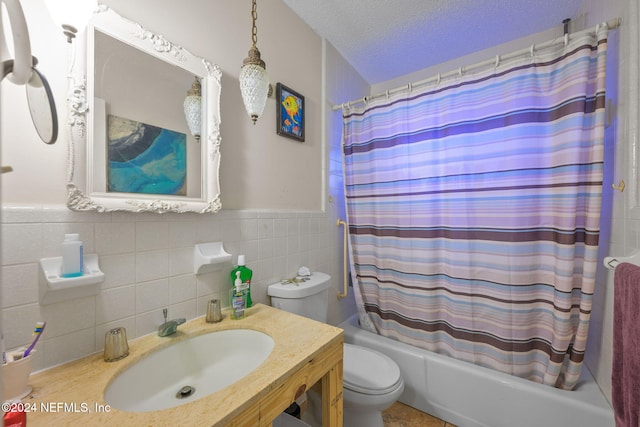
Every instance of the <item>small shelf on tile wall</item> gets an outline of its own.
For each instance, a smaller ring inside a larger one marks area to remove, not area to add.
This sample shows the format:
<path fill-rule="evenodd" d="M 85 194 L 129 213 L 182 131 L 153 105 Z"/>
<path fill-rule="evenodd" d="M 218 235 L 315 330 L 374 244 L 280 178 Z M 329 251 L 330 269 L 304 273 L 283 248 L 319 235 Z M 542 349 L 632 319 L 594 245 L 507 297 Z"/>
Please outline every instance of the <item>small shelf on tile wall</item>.
<path fill-rule="evenodd" d="M 222 268 L 222 265 L 231 261 L 232 255 L 226 252 L 223 246 L 223 242 L 212 242 L 208 243 L 204 243 L 196 244 L 194 250 L 194 273 L 196 275 L 218 270 Z"/>
<path fill-rule="evenodd" d="M 96 295 L 100 289 L 100 284 L 104 281 L 105 277 L 104 273 L 99 269 L 98 254 L 85 254 L 84 258 L 83 275 L 75 277 L 62 277 L 61 273 L 62 269 L 62 257 L 44 258 L 40 260 L 39 296 L 41 305 L 46 305 L 67 300 L 79 298 L 87 296 Z"/>

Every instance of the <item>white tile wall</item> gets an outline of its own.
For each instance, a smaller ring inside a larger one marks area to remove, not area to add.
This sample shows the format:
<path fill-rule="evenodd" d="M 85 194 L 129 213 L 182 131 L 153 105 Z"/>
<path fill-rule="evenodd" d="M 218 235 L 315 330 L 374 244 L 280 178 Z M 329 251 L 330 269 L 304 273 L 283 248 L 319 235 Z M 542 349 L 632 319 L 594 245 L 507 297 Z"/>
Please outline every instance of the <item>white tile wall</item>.
<path fill-rule="evenodd" d="M 169 307 L 169 317 L 195 318 L 204 315 L 208 299 L 219 298 L 228 306 L 229 274 L 233 266 L 229 264 L 219 271 L 196 276 L 193 271 L 193 250 L 196 243 L 223 240 L 226 251 L 232 253 L 234 264 L 239 254 L 245 254 L 248 266 L 254 270 L 252 296 L 254 301 L 269 304 L 266 287 L 283 278 L 293 276 L 301 265 L 331 274 L 336 294 L 341 286 L 342 269 L 341 231 L 335 227 L 335 213 L 258 210 L 226 211 L 207 215 L 187 214 L 75 213 L 62 206 L 37 206 L 3 205 L 0 233 L 2 237 L 2 264 L 0 268 L 0 281 L 2 292 L 2 324 L 7 349 L 28 345 L 36 321 L 47 321 L 46 329 L 37 347 L 34 370 L 39 370 L 103 350 L 104 332 L 116 326 L 125 326 L 129 340 L 155 331 L 162 320 L 162 308 Z M 84 244 L 85 253 L 97 253 L 105 279 L 97 295 L 44 306 L 39 305 L 38 283 L 40 279 L 39 260 L 44 257 L 58 256 L 64 233 L 78 232 Z M 337 325 L 351 313 L 352 302 L 331 299 L 330 322 Z"/>

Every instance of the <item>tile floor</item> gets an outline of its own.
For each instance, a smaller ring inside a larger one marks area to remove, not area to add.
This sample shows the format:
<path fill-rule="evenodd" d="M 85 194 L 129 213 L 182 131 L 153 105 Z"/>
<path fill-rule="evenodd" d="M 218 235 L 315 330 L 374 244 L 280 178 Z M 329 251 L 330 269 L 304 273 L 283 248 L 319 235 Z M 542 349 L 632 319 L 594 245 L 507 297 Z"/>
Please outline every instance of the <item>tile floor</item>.
<path fill-rule="evenodd" d="M 390 408 L 383 412 L 384 427 L 457 427 L 451 424 L 399 402 L 395 402 Z"/>

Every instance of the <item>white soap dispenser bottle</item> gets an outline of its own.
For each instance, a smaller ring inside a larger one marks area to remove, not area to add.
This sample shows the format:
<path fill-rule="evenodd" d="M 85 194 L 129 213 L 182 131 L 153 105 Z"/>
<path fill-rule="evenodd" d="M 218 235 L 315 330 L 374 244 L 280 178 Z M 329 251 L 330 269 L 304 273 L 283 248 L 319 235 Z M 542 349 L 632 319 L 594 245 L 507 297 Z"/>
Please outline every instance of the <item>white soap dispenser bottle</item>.
<path fill-rule="evenodd" d="M 62 244 L 62 268 L 61 273 L 62 277 L 77 277 L 83 275 L 83 245 L 81 240 L 80 242 L 79 234 L 65 234 L 65 238 Z"/>

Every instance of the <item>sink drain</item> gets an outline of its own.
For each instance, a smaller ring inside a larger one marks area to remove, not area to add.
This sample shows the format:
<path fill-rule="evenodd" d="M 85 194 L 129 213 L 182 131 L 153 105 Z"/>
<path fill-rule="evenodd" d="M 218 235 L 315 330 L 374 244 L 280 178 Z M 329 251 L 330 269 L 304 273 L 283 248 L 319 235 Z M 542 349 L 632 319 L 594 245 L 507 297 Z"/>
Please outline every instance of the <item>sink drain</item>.
<path fill-rule="evenodd" d="M 176 394 L 176 398 L 181 399 L 183 399 L 189 397 L 195 393 L 195 388 L 191 386 L 183 386 Z"/>

